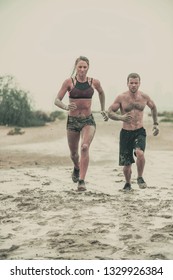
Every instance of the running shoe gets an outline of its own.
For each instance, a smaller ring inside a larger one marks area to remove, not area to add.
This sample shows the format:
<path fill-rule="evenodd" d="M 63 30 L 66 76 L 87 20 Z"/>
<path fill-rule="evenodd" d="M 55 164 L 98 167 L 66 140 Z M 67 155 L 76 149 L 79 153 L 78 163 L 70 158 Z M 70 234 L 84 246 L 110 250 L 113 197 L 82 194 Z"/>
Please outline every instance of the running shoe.
<path fill-rule="evenodd" d="M 79 180 L 78 185 L 78 191 L 85 191 L 86 189 L 86 188 L 84 180 Z"/>
<path fill-rule="evenodd" d="M 147 185 L 143 178 L 144 177 L 138 177 L 137 179 L 137 183 L 140 189 L 144 189 L 147 188 Z"/>
<path fill-rule="evenodd" d="M 72 179 L 74 183 L 75 181 L 75 183 L 79 181 L 79 169 L 77 169 L 74 167 L 72 174 Z"/>
<path fill-rule="evenodd" d="M 132 189 L 131 186 L 131 184 L 129 183 L 125 183 L 123 190 L 128 191 Z"/>

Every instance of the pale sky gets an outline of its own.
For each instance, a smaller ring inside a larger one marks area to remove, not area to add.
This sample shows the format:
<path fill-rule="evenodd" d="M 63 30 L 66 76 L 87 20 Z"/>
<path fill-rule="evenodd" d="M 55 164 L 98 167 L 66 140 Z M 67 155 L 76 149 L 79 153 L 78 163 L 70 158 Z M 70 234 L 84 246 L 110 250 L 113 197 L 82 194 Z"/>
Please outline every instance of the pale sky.
<path fill-rule="evenodd" d="M 43 0 L 0 0 L 0 75 L 9 74 L 15 76 L 22 88 L 29 91 L 36 108 L 51 111 L 56 110 L 54 99 L 64 80 L 70 76 L 76 59 L 80 55 L 88 56 L 90 63 L 89 76 L 99 79 L 106 95 L 106 108 L 110 106 L 116 96 L 127 89 L 126 80 L 128 73 L 137 72 L 141 77 L 141 90 L 150 95 L 155 102 L 159 109 L 171 109 L 173 102 L 173 0 L 167 0 Z M 96 110 L 100 108 L 97 92 L 95 92 L 92 109 Z M 64 102 L 69 103 L 66 96 Z"/>

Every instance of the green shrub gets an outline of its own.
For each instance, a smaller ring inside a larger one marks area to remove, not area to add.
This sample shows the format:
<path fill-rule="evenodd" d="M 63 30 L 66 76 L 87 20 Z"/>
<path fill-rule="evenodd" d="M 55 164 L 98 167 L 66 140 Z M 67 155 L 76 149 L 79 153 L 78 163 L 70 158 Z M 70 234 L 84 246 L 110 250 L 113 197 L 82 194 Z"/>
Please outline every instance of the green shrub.
<path fill-rule="evenodd" d="M 55 110 L 57 111 L 52 112 L 50 115 L 51 120 L 54 121 L 57 119 L 62 120 L 66 118 L 65 114 L 63 113 L 65 112 L 59 111 Z"/>
<path fill-rule="evenodd" d="M 159 121 L 163 122 L 173 122 L 173 118 L 164 118 Z"/>
<path fill-rule="evenodd" d="M 48 114 L 40 110 L 36 110 L 38 111 L 33 111 L 33 117 L 38 120 L 45 122 L 51 122 L 52 121 L 50 116 L 48 116 Z"/>
<path fill-rule="evenodd" d="M 173 122 L 173 112 L 169 111 L 163 111 L 162 113 L 158 113 L 158 116 L 163 118 L 160 119 L 160 122 Z"/>

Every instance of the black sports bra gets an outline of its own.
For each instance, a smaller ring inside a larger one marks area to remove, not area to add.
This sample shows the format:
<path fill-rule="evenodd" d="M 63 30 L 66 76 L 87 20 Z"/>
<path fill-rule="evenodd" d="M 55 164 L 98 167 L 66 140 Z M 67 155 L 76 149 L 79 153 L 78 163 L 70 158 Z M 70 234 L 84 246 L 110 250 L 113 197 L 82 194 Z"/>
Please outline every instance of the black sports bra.
<path fill-rule="evenodd" d="M 87 81 L 83 83 L 79 82 L 75 76 L 76 84 L 73 79 L 74 78 L 71 78 L 74 86 L 70 92 L 69 90 L 69 98 L 76 99 L 91 99 L 94 93 L 94 88 L 93 90 L 92 85 L 93 77 L 91 80 L 89 84 L 88 79 L 87 77 Z"/>

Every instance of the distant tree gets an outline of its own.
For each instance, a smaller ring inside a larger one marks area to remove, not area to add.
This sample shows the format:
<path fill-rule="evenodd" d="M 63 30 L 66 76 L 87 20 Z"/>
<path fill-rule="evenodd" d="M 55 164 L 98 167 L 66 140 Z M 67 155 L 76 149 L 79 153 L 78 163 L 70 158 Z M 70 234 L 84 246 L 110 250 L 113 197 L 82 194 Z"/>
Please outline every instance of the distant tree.
<path fill-rule="evenodd" d="M 29 92 L 20 89 L 14 77 L 9 75 L 5 75 L 7 76 L 0 76 L 0 124 L 3 125 L 18 126 L 22 127 L 35 126 L 41 126 L 45 125 L 45 121 L 42 119 L 32 110 L 31 101 L 29 98 Z"/>
<path fill-rule="evenodd" d="M 24 126 L 28 126 L 29 123 L 31 118 L 32 118 L 32 114 L 31 105 L 28 98 L 28 92 L 22 90 L 18 88 L 17 84 L 14 77 L 12 76 L 1 76 L 0 79 L 0 124 L 5 125 L 19 126 L 23 127 Z"/>
<path fill-rule="evenodd" d="M 43 126 L 47 122 L 55 121 L 56 118 L 63 119 L 65 116 L 63 112 L 57 112 L 59 111 L 54 112 L 49 115 L 42 111 L 32 111 L 31 101 L 29 98 L 29 92 L 20 89 L 16 82 L 15 77 L 8 75 L 4 76 L 0 76 L 0 125 L 5 125 L 21 127 Z"/>

